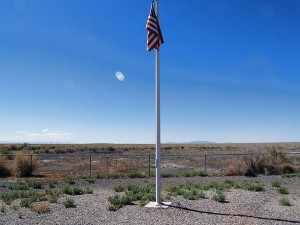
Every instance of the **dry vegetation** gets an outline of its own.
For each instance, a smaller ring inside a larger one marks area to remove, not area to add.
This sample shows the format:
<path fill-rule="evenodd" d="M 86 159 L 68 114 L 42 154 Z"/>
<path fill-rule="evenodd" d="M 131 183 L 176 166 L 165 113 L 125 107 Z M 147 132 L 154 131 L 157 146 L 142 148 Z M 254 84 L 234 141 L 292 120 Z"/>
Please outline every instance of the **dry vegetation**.
<path fill-rule="evenodd" d="M 145 175 L 149 175 L 149 168 L 151 169 L 150 173 L 153 175 L 155 164 L 154 165 L 155 146 L 148 144 L 98 144 L 76 145 L 74 144 L 50 145 L 29 144 L 25 144 L 0 145 L 0 176 L 3 177 L 13 175 L 19 177 L 26 177 L 34 175 L 41 177 L 51 178 L 55 179 L 67 175 L 81 175 L 122 176 L 132 173 L 139 173 Z M 210 175 L 240 175 L 255 176 L 255 174 L 274 174 L 293 173 L 299 171 L 300 155 L 291 157 L 285 153 L 291 152 L 300 152 L 300 143 L 265 143 L 261 144 L 162 144 L 162 172 L 167 176 L 173 176 L 187 172 L 192 174 L 195 171 L 207 169 L 206 172 Z"/>

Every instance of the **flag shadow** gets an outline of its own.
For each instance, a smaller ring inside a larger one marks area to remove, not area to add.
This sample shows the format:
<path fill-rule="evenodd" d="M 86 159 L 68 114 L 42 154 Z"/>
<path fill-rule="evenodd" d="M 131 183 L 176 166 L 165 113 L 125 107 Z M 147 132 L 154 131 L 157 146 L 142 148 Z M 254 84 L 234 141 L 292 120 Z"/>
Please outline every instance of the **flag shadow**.
<path fill-rule="evenodd" d="M 300 224 L 300 221 L 295 220 L 291 220 L 276 218 L 265 217 L 261 216 L 257 216 L 242 214 L 228 213 L 214 212 L 201 210 L 193 209 L 185 207 L 169 205 L 171 206 L 168 207 L 173 208 L 188 211 L 193 212 L 207 214 L 223 216 L 237 217 L 252 218 L 261 220 L 274 221 L 291 223 L 296 224 Z"/>

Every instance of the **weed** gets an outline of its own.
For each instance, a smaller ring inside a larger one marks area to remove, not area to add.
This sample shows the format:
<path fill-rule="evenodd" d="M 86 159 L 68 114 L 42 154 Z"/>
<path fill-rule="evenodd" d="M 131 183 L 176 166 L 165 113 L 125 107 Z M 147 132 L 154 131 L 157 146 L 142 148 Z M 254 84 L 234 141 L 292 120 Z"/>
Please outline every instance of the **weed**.
<path fill-rule="evenodd" d="M 66 198 L 66 201 L 64 202 L 63 203 L 66 208 L 75 208 L 76 206 L 74 199 L 70 198 Z"/>
<path fill-rule="evenodd" d="M 101 174 L 97 174 L 96 177 L 96 179 L 103 179 L 105 176 Z"/>
<path fill-rule="evenodd" d="M 257 183 L 245 182 L 247 183 L 242 184 L 242 188 L 249 191 L 260 192 L 265 190 L 265 188 L 263 184 Z"/>
<path fill-rule="evenodd" d="M 119 192 L 124 192 L 126 188 L 124 185 L 116 185 L 118 186 L 114 186 L 114 191 Z"/>
<path fill-rule="evenodd" d="M 148 177 L 144 174 L 135 172 L 136 173 L 132 173 L 128 174 L 128 177 L 131 178 L 144 178 Z"/>
<path fill-rule="evenodd" d="M 29 183 L 30 184 L 28 185 L 34 189 L 42 189 L 44 184 L 42 181 L 33 181 Z"/>
<path fill-rule="evenodd" d="M 300 177 L 300 173 L 292 173 L 290 174 L 286 174 L 282 175 L 283 178 L 287 178 Z"/>
<path fill-rule="evenodd" d="M 75 178 L 71 176 L 66 176 L 64 179 L 65 183 L 69 184 L 70 185 L 74 185 L 75 183 Z"/>
<path fill-rule="evenodd" d="M 55 185 L 59 182 L 55 181 L 48 181 L 48 184 L 49 188 L 55 188 Z"/>
<path fill-rule="evenodd" d="M 8 205 L 9 205 L 16 199 L 27 197 L 28 196 L 24 193 L 26 192 L 9 192 L 11 193 L 3 194 L 1 195 L 1 199 Z"/>
<path fill-rule="evenodd" d="M 226 202 L 226 198 L 224 193 L 220 191 L 219 191 L 213 196 L 213 200 L 218 202 L 222 203 Z"/>
<path fill-rule="evenodd" d="M 200 192 L 196 189 L 192 189 L 189 191 L 184 193 L 183 197 L 189 200 L 197 200 L 201 198 L 205 198 L 205 193 L 204 195 L 203 191 L 200 191 Z"/>
<path fill-rule="evenodd" d="M 90 188 L 86 188 L 85 192 L 84 190 L 85 194 L 92 194 L 93 192 L 94 191 Z"/>
<path fill-rule="evenodd" d="M 73 194 L 76 195 L 83 195 L 85 193 L 83 189 L 79 187 L 74 187 L 73 190 Z"/>
<path fill-rule="evenodd" d="M 291 206 L 291 205 L 290 201 L 286 198 L 282 197 L 284 198 L 282 198 L 279 200 L 279 204 L 283 206 Z"/>
<path fill-rule="evenodd" d="M 6 209 L 5 206 L 1 206 L 0 211 L 2 212 L 0 213 L 5 213 Z"/>
<path fill-rule="evenodd" d="M 278 187 L 278 192 L 281 194 L 289 194 L 289 192 L 287 188 L 285 187 L 280 187 L 279 189 Z"/>
<path fill-rule="evenodd" d="M 29 187 L 28 183 L 24 182 L 19 182 L 15 183 L 9 184 L 8 188 L 12 190 L 28 190 L 29 188 Z"/>
<path fill-rule="evenodd" d="M 96 179 L 92 177 L 89 177 L 85 179 L 88 183 L 95 183 Z"/>
<path fill-rule="evenodd" d="M 282 184 L 282 182 L 278 181 L 274 181 L 271 183 L 272 187 L 274 187 L 279 188 Z"/>
<path fill-rule="evenodd" d="M 33 201 L 28 198 L 24 198 L 26 199 L 22 199 L 20 203 L 20 206 L 23 207 L 30 207 L 32 203 L 32 202 Z"/>
<path fill-rule="evenodd" d="M 73 188 L 69 186 L 67 186 L 63 188 L 62 192 L 69 195 L 73 195 Z"/>
<path fill-rule="evenodd" d="M 176 175 L 171 173 L 161 173 L 161 177 L 165 178 L 172 177 L 176 177 Z"/>

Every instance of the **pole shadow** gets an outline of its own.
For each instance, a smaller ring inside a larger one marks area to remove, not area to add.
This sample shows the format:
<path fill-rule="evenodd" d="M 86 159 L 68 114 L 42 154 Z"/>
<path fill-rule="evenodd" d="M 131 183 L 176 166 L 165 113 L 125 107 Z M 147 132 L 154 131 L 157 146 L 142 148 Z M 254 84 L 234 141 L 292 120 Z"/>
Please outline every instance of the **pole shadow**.
<path fill-rule="evenodd" d="M 296 224 L 300 224 L 300 221 L 296 220 L 290 220 L 277 218 L 273 218 L 260 216 L 255 216 L 242 214 L 228 213 L 214 212 L 201 210 L 191 209 L 186 207 L 176 206 L 171 205 L 168 207 L 173 208 L 183 210 L 191 212 L 201 213 L 206 214 L 216 215 L 223 216 L 237 217 L 252 218 L 261 220 L 272 221 L 284 222 Z"/>

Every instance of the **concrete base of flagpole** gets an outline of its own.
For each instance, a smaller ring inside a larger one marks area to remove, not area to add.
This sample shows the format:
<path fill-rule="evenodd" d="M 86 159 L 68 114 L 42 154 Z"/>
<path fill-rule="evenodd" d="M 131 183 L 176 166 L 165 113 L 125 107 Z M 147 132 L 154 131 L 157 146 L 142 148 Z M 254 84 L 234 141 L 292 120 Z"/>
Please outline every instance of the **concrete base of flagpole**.
<path fill-rule="evenodd" d="M 171 202 L 150 202 L 145 206 L 143 207 L 150 208 L 167 208 L 173 203 Z"/>

